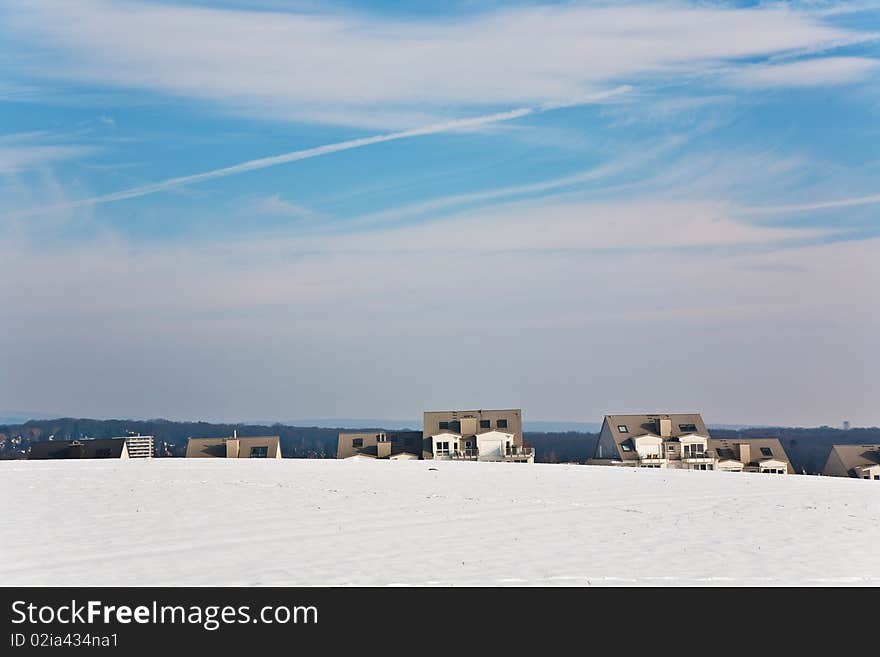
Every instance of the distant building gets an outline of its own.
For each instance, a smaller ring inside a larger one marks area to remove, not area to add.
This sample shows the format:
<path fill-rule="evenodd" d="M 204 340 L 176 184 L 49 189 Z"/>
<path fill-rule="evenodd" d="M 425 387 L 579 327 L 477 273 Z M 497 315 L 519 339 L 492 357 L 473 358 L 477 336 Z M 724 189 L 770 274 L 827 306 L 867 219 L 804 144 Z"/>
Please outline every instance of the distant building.
<path fill-rule="evenodd" d="M 709 433 L 700 414 L 631 414 L 627 415 L 605 415 L 594 457 L 590 462 L 599 464 L 657 468 L 671 468 L 701 470 L 714 470 L 717 460 L 713 452 L 709 450 Z"/>
<path fill-rule="evenodd" d="M 368 432 L 343 432 L 338 435 L 337 458 L 342 459 L 356 457 L 398 460 L 417 459 L 422 458 L 422 433 L 418 431 L 372 431 Z"/>
<path fill-rule="evenodd" d="M 438 459 L 486 461 L 534 462 L 534 448 L 523 444 L 522 427 L 522 414 L 520 409 L 482 410 L 466 411 L 439 411 L 425 412 L 423 422 L 423 459 Z"/>
<path fill-rule="evenodd" d="M 237 433 L 231 437 L 203 438 L 189 438 L 185 456 L 191 458 L 281 458 L 280 436 L 248 437 L 238 437 Z"/>
<path fill-rule="evenodd" d="M 125 459 L 129 457 L 125 438 L 114 438 L 110 439 L 95 439 L 60 441 L 49 441 L 33 443 L 30 448 L 28 458 L 32 460 L 63 459 Z"/>
<path fill-rule="evenodd" d="M 750 438 L 721 439 L 709 439 L 709 449 L 713 450 L 717 459 L 716 469 L 723 471 L 736 472 L 752 472 L 776 474 L 793 474 L 794 470 L 779 439 L 775 438 Z"/>
<path fill-rule="evenodd" d="M 833 445 L 823 470 L 822 474 L 827 476 L 848 477 L 863 479 L 880 480 L 880 445 L 876 444 L 866 445 Z"/>
<path fill-rule="evenodd" d="M 124 438 L 127 448 L 129 458 L 152 458 L 154 453 L 154 436 L 143 436 L 139 434 L 137 435 L 131 435 Z"/>
<path fill-rule="evenodd" d="M 849 430 L 851 427 L 850 421 L 846 420 L 844 422 L 843 420 L 842 426 L 843 430 Z"/>

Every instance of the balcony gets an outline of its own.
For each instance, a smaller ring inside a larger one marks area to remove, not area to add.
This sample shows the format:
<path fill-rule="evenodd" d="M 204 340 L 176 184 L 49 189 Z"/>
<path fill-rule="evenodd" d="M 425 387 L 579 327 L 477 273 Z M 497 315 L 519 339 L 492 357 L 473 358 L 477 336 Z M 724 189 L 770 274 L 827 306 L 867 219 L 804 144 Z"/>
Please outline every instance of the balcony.
<path fill-rule="evenodd" d="M 708 451 L 702 452 L 684 452 L 681 456 L 681 461 L 685 463 L 715 463 L 716 461 L 714 454 Z"/>
<path fill-rule="evenodd" d="M 512 446 L 505 449 L 504 456 L 505 460 L 517 460 L 534 458 L 534 448 L 530 446 Z"/>
<path fill-rule="evenodd" d="M 466 449 L 454 452 L 448 455 L 453 460 L 470 461 L 474 461 L 478 460 L 479 453 L 477 449 Z"/>

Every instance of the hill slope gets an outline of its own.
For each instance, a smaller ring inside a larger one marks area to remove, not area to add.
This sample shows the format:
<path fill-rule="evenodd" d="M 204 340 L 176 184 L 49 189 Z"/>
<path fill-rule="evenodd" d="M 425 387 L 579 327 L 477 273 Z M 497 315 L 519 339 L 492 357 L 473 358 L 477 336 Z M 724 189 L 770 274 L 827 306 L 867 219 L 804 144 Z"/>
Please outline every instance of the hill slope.
<path fill-rule="evenodd" d="M 0 491 L 2 495 L 0 580 L 6 585 L 504 585 L 880 584 L 880 486 L 876 482 L 816 477 L 626 469 L 569 465 L 309 460 L 218 460 L 157 459 L 150 461 L 7 461 L 0 463 Z"/>

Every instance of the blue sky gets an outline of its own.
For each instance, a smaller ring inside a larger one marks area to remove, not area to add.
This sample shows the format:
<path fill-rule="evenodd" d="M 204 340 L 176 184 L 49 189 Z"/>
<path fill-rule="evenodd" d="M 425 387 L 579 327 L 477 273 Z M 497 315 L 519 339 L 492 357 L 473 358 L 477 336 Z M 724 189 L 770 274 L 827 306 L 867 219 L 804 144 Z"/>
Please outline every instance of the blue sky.
<path fill-rule="evenodd" d="M 0 395 L 6 408 L 96 416 L 285 420 L 300 417 L 413 417 L 427 408 L 520 406 L 531 420 L 598 421 L 604 412 L 698 410 L 712 423 L 878 424 L 880 175 L 880 4 L 872 2 L 426 2 L 173 2 L 0 0 L 0 239 L 5 265 L 0 301 L 10 312 L 0 333 Z"/>

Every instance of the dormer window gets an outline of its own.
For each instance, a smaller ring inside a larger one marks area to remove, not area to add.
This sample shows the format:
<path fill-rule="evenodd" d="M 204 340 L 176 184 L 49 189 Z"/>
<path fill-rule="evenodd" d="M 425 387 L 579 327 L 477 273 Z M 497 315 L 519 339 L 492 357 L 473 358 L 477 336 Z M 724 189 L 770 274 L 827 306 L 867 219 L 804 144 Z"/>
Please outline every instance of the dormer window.
<path fill-rule="evenodd" d="M 760 450 L 763 456 L 767 457 L 771 457 L 773 456 L 772 451 L 769 447 L 761 447 Z"/>
<path fill-rule="evenodd" d="M 692 433 L 697 431 L 696 425 L 692 423 L 687 423 L 685 424 L 679 424 L 679 428 L 681 432 L 686 433 Z"/>
<path fill-rule="evenodd" d="M 618 432 L 623 433 L 628 433 L 628 427 L 625 425 L 618 425 L 617 428 Z"/>

